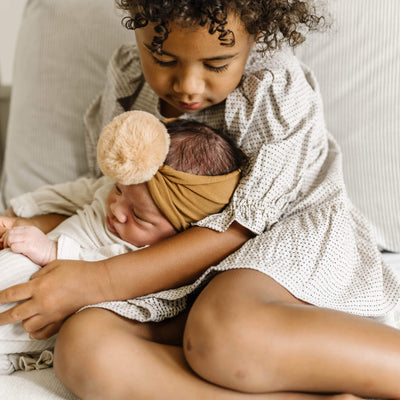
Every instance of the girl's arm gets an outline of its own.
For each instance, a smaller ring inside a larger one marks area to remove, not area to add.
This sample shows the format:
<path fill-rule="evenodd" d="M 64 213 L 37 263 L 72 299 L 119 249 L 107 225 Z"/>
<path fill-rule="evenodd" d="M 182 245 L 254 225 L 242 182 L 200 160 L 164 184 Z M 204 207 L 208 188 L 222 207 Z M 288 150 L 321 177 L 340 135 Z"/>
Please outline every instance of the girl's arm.
<path fill-rule="evenodd" d="M 31 225 L 36 227 L 40 229 L 44 233 L 48 233 L 62 222 L 68 217 L 63 215 L 55 214 L 49 214 L 45 215 L 40 215 L 29 218 L 24 218 L 16 217 L 14 226 L 18 226 Z"/>
<path fill-rule="evenodd" d="M 196 227 L 191 228 L 186 231 L 144 249 L 114 257 L 103 261 L 103 272 L 107 275 L 109 290 L 107 295 L 110 300 L 119 300 L 137 297 L 146 294 L 180 286 L 192 282 L 202 274 L 208 267 L 216 264 L 242 246 L 251 236 L 251 232 L 235 222 L 224 232 L 217 232 L 211 229 Z"/>
<path fill-rule="evenodd" d="M 0 325 L 22 321 L 25 329 L 38 339 L 48 337 L 55 333 L 62 320 L 85 305 L 94 304 L 106 301 L 127 299 L 169 288 L 176 287 L 195 280 L 207 267 L 214 265 L 237 249 L 251 237 L 251 232 L 234 222 L 225 232 L 221 233 L 205 228 L 195 227 L 147 248 L 102 261 L 94 262 L 63 260 L 57 260 L 49 264 L 33 275 L 30 281 L 13 287 L 0 292 L 0 303 L 5 303 L 26 300 L 0 315 Z"/>

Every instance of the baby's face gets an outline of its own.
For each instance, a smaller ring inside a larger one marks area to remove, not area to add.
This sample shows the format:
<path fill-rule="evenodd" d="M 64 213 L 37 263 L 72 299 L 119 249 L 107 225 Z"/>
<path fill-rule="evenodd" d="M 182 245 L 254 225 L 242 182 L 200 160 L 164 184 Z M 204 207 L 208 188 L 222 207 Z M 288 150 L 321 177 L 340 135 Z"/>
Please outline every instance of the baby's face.
<path fill-rule="evenodd" d="M 107 216 L 106 221 L 109 230 L 114 234 L 124 240 L 138 247 L 152 244 L 177 233 L 172 225 L 159 210 L 153 201 L 146 184 L 128 185 L 128 186 L 116 183 L 109 193 L 106 203 L 106 212 Z"/>

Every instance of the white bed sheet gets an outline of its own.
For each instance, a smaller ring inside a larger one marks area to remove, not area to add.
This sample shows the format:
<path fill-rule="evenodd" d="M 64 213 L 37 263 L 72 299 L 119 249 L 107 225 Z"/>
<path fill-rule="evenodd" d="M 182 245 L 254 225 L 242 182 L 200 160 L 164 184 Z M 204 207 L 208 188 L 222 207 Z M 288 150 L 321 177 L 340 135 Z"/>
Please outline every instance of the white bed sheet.
<path fill-rule="evenodd" d="M 399 271 L 400 273 L 400 253 L 383 253 L 384 260 L 397 271 Z"/>
<path fill-rule="evenodd" d="M 67 390 L 65 387 L 55 376 L 53 368 L 43 370 L 26 372 L 20 371 L 8 376 L 0 376 L 0 400 L 77 400 L 77 397 Z"/>
<path fill-rule="evenodd" d="M 51 368 L 42 370 L 25 372 L 26 371 L 20 371 L 8 376 L 0 376 L 0 400 L 77 400 L 77 397 L 70 393 L 58 379 L 54 376 L 54 370 Z M 385 253 L 383 256 L 387 263 L 400 273 L 400 253 Z"/>

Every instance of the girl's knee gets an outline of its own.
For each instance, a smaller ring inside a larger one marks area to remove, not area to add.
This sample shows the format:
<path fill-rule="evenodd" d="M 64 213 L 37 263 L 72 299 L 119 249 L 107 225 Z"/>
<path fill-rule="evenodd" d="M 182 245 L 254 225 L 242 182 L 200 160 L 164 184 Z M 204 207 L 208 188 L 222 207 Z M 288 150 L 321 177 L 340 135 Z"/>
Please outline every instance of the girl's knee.
<path fill-rule="evenodd" d="M 213 383 L 233 389 L 242 390 L 234 382 L 244 377 L 244 371 L 241 367 L 242 361 L 242 351 L 245 345 L 244 337 L 253 335 L 249 331 L 251 328 L 247 326 L 244 320 L 228 306 L 227 307 L 220 303 L 212 305 L 207 302 L 207 304 L 199 304 L 194 307 L 189 315 L 184 335 L 183 348 L 185 357 L 187 362 L 196 373 L 203 378 Z"/>
<path fill-rule="evenodd" d="M 265 388 L 274 390 L 273 378 L 279 368 L 281 352 L 276 351 L 278 347 L 283 347 L 285 337 L 279 333 L 285 331 L 285 322 L 280 316 L 280 309 L 285 306 L 285 299 L 266 299 L 255 290 L 247 290 L 235 280 L 232 273 L 224 284 L 222 276 L 212 285 L 205 288 L 194 304 L 189 314 L 185 328 L 183 346 L 185 358 L 192 369 L 203 378 L 216 384 L 238 390 L 245 391 L 252 391 L 260 374 L 258 359 L 261 353 L 264 360 L 268 360 L 268 363 L 264 362 L 263 375 L 271 377 L 271 385 L 267 384 L 268 379 L 264 380 Z"/>
<path fill-rule="evenodd" d="M 185 354 L 189 363 L 196 370 L 196 365 L 200 365 L 203 359 L 208 364 L 209 359 L 215 357 L 220 357 L 223 352 L 229 347 L 234 347 L 238 337 L 242 337 L 251 328 L 246 324 L 251 308 L 259 301 L 256 299 L 250 299 L 237 282 L 234 271 L 218 275 L 203 291 L 196 300 L 189 313 L 185 328 L 183 345 Z"/>

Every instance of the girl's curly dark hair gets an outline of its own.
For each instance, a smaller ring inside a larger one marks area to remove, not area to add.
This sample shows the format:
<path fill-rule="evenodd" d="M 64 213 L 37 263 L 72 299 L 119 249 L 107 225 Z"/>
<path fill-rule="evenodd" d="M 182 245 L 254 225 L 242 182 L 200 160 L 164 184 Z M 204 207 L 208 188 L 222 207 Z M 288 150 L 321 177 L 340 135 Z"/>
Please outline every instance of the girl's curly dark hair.
<path fill-rule="evenodd" d="M 169 31 L 168 22 L 175 21 L 184 26 L 196 25 L 207 26 L 210 34 L 217 33 L 222 45 L 231 46 L 235 44 L 234 33 L 226 28 L 228 12 L 233 12 L 241 19 L 248 33 L 256 36 L 258 43 L 262 43 L 262 50 L 271 51 L 280 48 L 283 43 L 287 43 L 293 47 L 301 43 L 305 40 L 304 32 L 318 30 L 325 24 L 325 18 L 317 12 L 314 3 L 309 0 L 178 0 L 115 0 L 118 7 L 129 12 L 129 16 L 123 18 L 122 22 L 129 29 L 134 29 L 146 26 L 150 22 L 156 24 L 155 29 L 156 34 L 153 39 L 152 48 L 154 52 L 161 52 L 163 42 L 167 39 Z"/>

